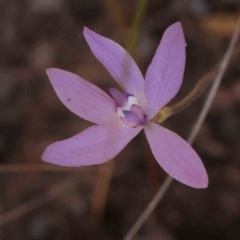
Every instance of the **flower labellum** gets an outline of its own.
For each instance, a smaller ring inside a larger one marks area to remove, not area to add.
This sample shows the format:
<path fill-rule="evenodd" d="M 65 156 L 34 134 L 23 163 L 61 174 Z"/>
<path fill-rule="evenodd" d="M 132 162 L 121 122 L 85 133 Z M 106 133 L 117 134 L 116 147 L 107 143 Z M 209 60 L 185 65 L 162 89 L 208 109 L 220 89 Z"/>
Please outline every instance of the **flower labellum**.
<path fill-rule="evenodd" d="M 54 90 L 64 105 L 78 116 L 95 124 L 82 132 L 68 139 L 50 144 L 43 154 L 42 159 L 47 162 L 63 166 L 83 166 L 103 163 L 112 159 L 143 129 L 145 133 L 151 149 L 157 161 L 166 172 L 175 179 L 189 186 L 196 188 L 206 188 L 208 184 L 208 177 L 202 162 L 199 157 L 190 145 L 178 135 L 163 127 L 151 121 L 154 117 L 177 93 L 182 83 L 185 64 L 185 41 L 181 24 L 178 22 L 167 28 L 158 47 L 154 57 L 146 72 L 145 80 L 133 59 L 122 47 L 113 41 L 98 34 L 84 27 L 84 35 L 95 57 L 99 60 L 125 92 L 121 92 L 116 89 L 110 88 L 112 98 L 100 89 L 77 75 L 63 70 L 51 68 L 46 71 Z"/>

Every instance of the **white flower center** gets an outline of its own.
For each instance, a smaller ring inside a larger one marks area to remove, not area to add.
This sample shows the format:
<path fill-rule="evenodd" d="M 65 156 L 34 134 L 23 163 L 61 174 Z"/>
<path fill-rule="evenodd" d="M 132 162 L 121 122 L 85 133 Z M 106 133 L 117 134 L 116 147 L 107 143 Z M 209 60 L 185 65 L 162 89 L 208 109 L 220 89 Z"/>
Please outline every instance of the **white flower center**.
<path fill-rule="evenodd" d="M 130 110 L 132 105 L 134 104 L 139 105 L 138 100 L 133 96 L 129 96 L 128 99 L 127 103 L 122 107 L 117 107 L 117 113 L 119 117 L 124 117 L 123 109 L 124 110 L 128 110 L 128 111 Z"/>

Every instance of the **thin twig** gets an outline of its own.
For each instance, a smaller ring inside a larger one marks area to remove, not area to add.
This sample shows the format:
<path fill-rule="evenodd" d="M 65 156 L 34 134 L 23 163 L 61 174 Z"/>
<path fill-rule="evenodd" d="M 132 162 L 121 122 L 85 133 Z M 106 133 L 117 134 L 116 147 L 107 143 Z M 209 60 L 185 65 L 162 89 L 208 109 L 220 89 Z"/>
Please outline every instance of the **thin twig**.
<path fill-rule="evenodd" d="M 99 167 L 99 175 L 98 180 L 94 189 L 94 192 L 92 197 L 91 208 L 90 206 L 91 211 L 91 215 L 94 219 L 93 220 L 98 222 L 101 220 L 105 207 L 111 182 L 111 180 L 113 173 L 114 161 L 112 160 L 100 166 Z M 107 174 L 105 170 L 105 169 L 108 169 Z"/>
<path fill-rule="evenodd" d="M 179 102 L 173 105 L 170 105 L 169 107 L 171 110 L 173 115 L 178 113 L 187 107 L 197 98 L 198 98 L 210 83 L 212 83 L 216 76 L 219 70 L 219 65 L 218 65 L 202 77 L 200 79 L 196 84 L 192 91 L 183 99 Z"/>
<path fill-rule="evenodd" d="M 129 240 L 133 239 L 133 238 L 144 223 L 149 217 L 156 207 L 159 202 L 163 197 L 165 193 L 168 189 L 173 180 L 173 178 L 169 176 L 168 176 L 157 192 L 154 197 L 150 202 L 147 207 L 144 211 L 140 216 L 136 222 L 129 231 L 124 238 L 124 240 Z"/>
<path fill-rule="evenodd" d="M 6 213 L 3 213 L 0 218 L 0 226 L 2 226 L 25 215 L 35 209 L 38 208 L 62 195 L 71 190 L 79 184 L 77 176 L 73 176 L 75 177 L 69 177 L 66 179 L 55 185 L 41 195 L 35 198 L 34 199 L 24 203 Z"/>
<path fill-rule="evenodd" d="M 240 16 L 234 33 L 231 39 L 230 43 L 221 63 L 219 71 L 217 75 L 211 88 L 207 98 L 194 126 L 188 138 L 188 143 L 191 144 L 193 143 L 210 109 L 212 103 L 220 84 L 227 67 L 233 50 L 238 38 L 240 29 Z M 171 183 L 173 179 L 169 176 L 168 176 L 151 201 L 147 206 L 136 222 L 123 239 L 126 240 L 132 240 L 138 231 L 144 223 L 149 217 L 165 194 Z"/>
<path fill-rule="evenodd" d="M 220 68 L 220 63 L 204 75 L 199 79 L 194 87 L 185 97 L 175 104 L 168 106 L 167 106 L 160 110 L 154 118 L 154 121 L 160 124 L 161 124 L 169 118 L 169 117 L 182 111 L 191 105 L 203 92 L 213 81 L 215 79 L 218 72 Z M 231 57 L 230 61 L 234 61 L 239 55 L 240 51 L 240 47 L 237 47 L 234 51 Z"/>
<path fill-rule="evenodd" d="M 235 46 L 236 45 L 240 30 L 240 17 L 237 24 L 237 25 L 231 40 L 229 44 L 229 46 L 225 54 L 221 63 L 220 64 L 219 72 L 214 81 L 210 91 L 208 95 L 207 99 L 204 104 L 203 108 L 198 117 L 197 121 L 194 126 L 193 130 L 192 130 L 188 139 L 188 143 L 192 144 L 200 130 L 201 127 L 208 113 L 213 101 L 218 89 L 223 77 L 229 63 L 233 50 Z"/>
<path fill-rule="evenodd" d="M 33 164 L 29 165 L 23 164 L 7 164 L 5 165 L 0 165 L 0 173 L 19 173 L 38 172 L 79 172 L 83 173 L 92 174 L 98 173 L 98 169 L 96 166 L 84 167 L 78 168 L 80 167 L 63 167 L 47 164 Z M 104 171 L 107 172 L 107 170 Z"/>

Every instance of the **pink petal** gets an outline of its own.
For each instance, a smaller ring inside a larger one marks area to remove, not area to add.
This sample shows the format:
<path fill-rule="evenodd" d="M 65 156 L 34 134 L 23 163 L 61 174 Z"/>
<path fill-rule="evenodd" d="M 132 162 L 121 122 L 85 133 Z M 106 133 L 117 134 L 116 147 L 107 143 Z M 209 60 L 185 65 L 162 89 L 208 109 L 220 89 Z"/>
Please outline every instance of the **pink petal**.
<path fill-rule="evenodd" d="M 131 95 L 124 93 L 123 93 L 118 90 L 114 88 L 109 88 L 110 94 L 115 101 L 116 108 L 117 107 L 122 107 L 127 103 L 128 99 L 129 95 L 130 97 Z"/>
<path fill-rule="evenodd" d="M 62 166 L 82 166 L 89 165 L 100 164 L 112 159 L 140 132 L 142 128 L 132 128 L 120 126 L 106 125 L 95 125 L 88 128 L 82 132 L 68 139 L 62 141 L 56 142 L 47 147 L 47 148 L 43 154 L 42 159 L 46 162 Z"/>
<path fill-rule="evenodd" d="M 146 77 L 146 84 L 145 88 L 147 101 L 147 111 L 148 119 L 152 119 L 160 109 L 168 103 L 177 93 L 182 83 L 184 71 L 185 61 L 185 41 L 183 32 L 181 24 L 178 22 L 169 27 L 165 32 L 162 38 L 161 42 L 151 63 L 147 70 Z"/>
<path fill-rule="evenodd" d="M 147 118 L 146 117 L 146 115 L 142 108 L 138 105 L 134 104 L 133 104 L 130 109 L 130 111 L 136 113 L 134 114 L 138 114 L 136 115 L 141 119 Z"/>
<path fill-rule="evenodd" d="M 100 89 L 94 85 L 88 82 L 75 74 L 59 69 L 50 68 L 46 71 L 49 78 L 55 91 L 62 102 L 67 108 L 82 118 L 94 123 L 99 124 L 107 124 L 113 122 L 116 116 L 115 111 L 115 104 L 113 100 L 104 92 Z"/>
<path fill-rule="evenodd" d="M 144 127 L 145 133 L 153 153 L 157 161 L 166 172 L 171 176 L 177 180 L 189 186 L 196 188 L 206 188 L 208 184 L 208 177 L 206 171 L 202 162 L 199 157 L 190 145 L 178 135 L 152 122 L 150 122 Z"/>
<path fill-rule="evenodd" d="M 146 118 L 139 118 L 139 116 L 135 113 L 131 111 L 125 110 L 123 110 L 124 116 L 125 117 L 121 117 L 121 119 L 126 125 L 130 127 L 134 127 L 135 129 L 135 127 L 144 126 L 146 123 Z"/>
<path fill-rule="evenodd" d="M 138 67 L 135 62 L 132 58 L 120 45 L 115 42 L 96 33 L 85 27 L 84 30 L 84 35 L 93 53 L 96 57 L 105 67 L 113 77 L 123 89 L 125 93 L 128 93 L 140 98 L 144 95 L 144 79 Z"/>

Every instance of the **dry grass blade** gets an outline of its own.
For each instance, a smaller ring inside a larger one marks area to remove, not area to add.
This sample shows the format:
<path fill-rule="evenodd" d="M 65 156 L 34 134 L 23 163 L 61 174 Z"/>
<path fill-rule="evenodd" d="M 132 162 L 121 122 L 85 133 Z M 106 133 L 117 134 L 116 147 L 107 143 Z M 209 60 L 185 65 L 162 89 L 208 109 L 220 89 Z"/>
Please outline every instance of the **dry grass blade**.
<path fill-rule="evenodd" d="M 120 4 L 117 0 L 104 0 L 105 5 L 107 10 L 108 10 L 109 14 L 113 20 L 120 33 L 124 40 L 124 42 L 127 41 L 128 33 L 128 28 L 127 26 L 124 12 Z"/>
<path fill-rule="evenodd" d="M 239 35 L 240 29 L 240 16 L 234 33 L 231 39 L 230 43 L 226 52 L 220 65 L 219 71 L 214 81 L 207 98 L 195 124 L 188 138 L 188 142 L 191 144 L 193 143 L 208 113 L 212 103 L 220 84 L 222 79 L 230 60 L 232 53 L 237 41 Z M 147 206 L 136 222 L 123 239 L 126 240 L 132 240 L 138 231 L 144 223 L 149 217 L 165 194 L 171 183 L 173 179 L 169 176 L 168 176 L 151 201 Z"/>

